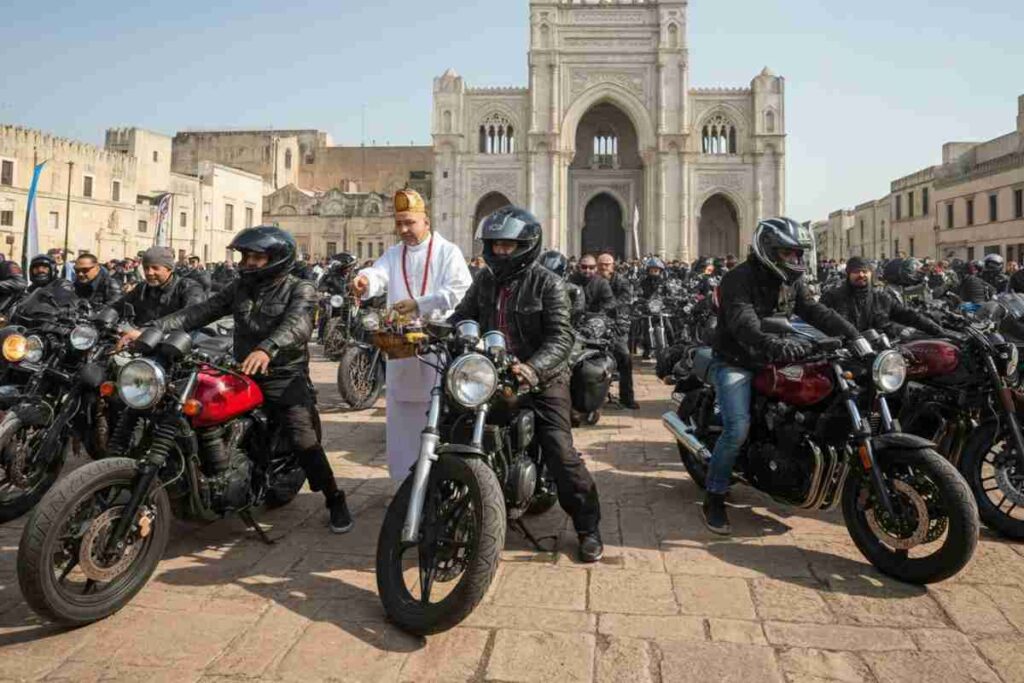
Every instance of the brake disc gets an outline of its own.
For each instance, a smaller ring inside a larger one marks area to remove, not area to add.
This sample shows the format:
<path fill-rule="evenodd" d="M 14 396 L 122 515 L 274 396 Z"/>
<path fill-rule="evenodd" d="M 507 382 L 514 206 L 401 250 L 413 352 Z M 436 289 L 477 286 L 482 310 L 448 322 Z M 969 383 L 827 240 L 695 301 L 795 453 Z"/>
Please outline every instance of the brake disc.
<path fill-rule="evenodd" d="M 12 452 L 12 456 L 7 464 L 7 478 L 11 483 L 20 488 L 27 488 L 31 483 L 31 479 L 26 468 L 29 454 L 29 443 L 37 430 L 32 427 L 23 432 L 19 431 L 8 445 Z"/>
<path fill-rule="evenodd" d="M 885 527 L 885 523 L 879 520 L 874 507 L 866 511 L 865 515 L 869 528 L 878 538 L 891 547 L 900 550 L 908 550 L 922 544 L 929 536 L 931 524 L 926 502 L 912 486 L 899 479 L 892 479 L 892 487 L 907 500 L 913 507 L 916 513 L 917 525 L 910 536 L 895 536 Z M 868 493 L 865 488 L 864 495 Z"/>
<path fill-rule="evenodd" d="M 1017 506 L 1024 506 L 1024 477 L 1017 473 L 1015 457 L 1012 451 L 1004 450 L 995 460 L 993 464 L 996 471 L 996 482 L 1001 493 Z"/>
<path fill-rule="evenodd" d="M 79 566 L 88 579 L 101 582 L 109 582 L 122 573 L 136 559 L 142 548 L 142 538 L 147 537 L 153 515 L 145 508 L 140 509 L 140 528 L 142 532 L 136 542 L 127 544 L 123 553 L 114 562 L 107 564 L 104 558 L 107 541 L 114 528 L 124 506 L 116 506 L 108 509 L 92 520 L 82 539 L 79 551 Z"/>

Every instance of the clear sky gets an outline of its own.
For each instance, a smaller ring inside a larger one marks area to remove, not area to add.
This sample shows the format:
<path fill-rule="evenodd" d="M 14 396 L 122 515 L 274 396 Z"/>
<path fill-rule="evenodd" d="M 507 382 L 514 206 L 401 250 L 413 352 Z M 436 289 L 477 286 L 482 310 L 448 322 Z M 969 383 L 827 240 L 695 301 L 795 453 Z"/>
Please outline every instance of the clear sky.
<path fill-rule="evenodd" d="M 526 85 L 528 0 L 419 0 L 199 1 L 111 3 L 6 0 L 0 23 L 0 119 L 100 144 L 106 127 L 136 125 L 171 134 L 182 129 L 233 127 L 317 128 L 329 132 L 337 144 L 358 144 L 362 138 L 382 144 L 428 144 L 432 78 L 451 65 L 473 85 Z M 829 211 L 887 194 L 889 181 L 939 161 L 943 141 L 984 140 L 1011 131 L 1015 125 L 1017 95 L 1024 94 L 1024 1 L 1014 0 L 690 0 L 689 37 L 693 86 L 744 86 L 766 65 L 786 77 L 788 130 L 787 211 L 798 220 L 823 218 Z"/>

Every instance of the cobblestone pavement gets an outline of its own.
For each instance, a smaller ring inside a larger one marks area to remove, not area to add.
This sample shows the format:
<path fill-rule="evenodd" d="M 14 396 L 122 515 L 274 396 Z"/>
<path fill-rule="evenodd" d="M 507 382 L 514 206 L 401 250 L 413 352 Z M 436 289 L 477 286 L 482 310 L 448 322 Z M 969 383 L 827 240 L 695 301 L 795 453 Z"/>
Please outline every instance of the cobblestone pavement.
<path fill-rule="evenodd" d="M 746 489 L 734 492 L 733 539 L 715 541 L 699 521 L 698 492 L 681 468 L 675 446 L 658 421 L 670 395 L 645 365 L 638 383 L 639 413 L 607 412 L 598 426 L 577 431 L 577 441 L 598 481 L 603 505 L 606 558 L 593 568 L 574 562 L 575 541 L 563 513 L 556 508 L 531 525 L 536 533 L 560 534 L 559 553 L 535 554 L 511 533 L 497 579 L 484 604 L 459 628 L 425 640 L 409 636 L 385 622 L 375 589 L 374 554 L 378 530 L 393 487 L 385 475 L 383 408 L 349 414 L 338 405 L 333 364 L 316 362 L 327 449 L 358 518 L 354 532 L 342 537 L 328 535 L 322 498 L 307 491 L 288 507 L 259 516 L 279 542 L 265 547 L 236 518 L 207 525 L 179 524 L 156 576 L 126 609 L 102 623 L 69 632 L 42 624 L 21 602 L 14 571 L 20 523 L 0 526 L 0 679 L 189 680 L 538 681 L 1024 681 L 1024 546 L 984 536 L 972 565 L 955 580 L 926 589 L 899 584 L 878 574 L 857 554 L 838 515 L 793 513 Z"/>

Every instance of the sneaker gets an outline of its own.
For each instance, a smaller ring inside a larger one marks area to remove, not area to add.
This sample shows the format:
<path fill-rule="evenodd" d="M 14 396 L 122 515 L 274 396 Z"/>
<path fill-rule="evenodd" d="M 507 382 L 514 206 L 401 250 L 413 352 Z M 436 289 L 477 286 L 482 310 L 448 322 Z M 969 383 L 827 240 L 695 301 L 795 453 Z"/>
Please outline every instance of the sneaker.
<path fill-rule="evenodd" d="M 600 560 L 603 556 L 603 544 L 598 530 L 591 532 L 581 533 L 577 536 L 579 541 L 578 556 L 579 560 L 584 563 L 594 563 Z"/>
<path fill-rule="evenodd" d="M 332 497 L 327 500 L 327 506 L 329 510 L 329 526 L 332 533 L 338 534 L 342 534 L 346 533 L 352 529 L 354 522 L 347 505 L 345 495 L 343 491 L 338 491 Z"/>
<path fill-rule="evenodd" d="M 731 535 L 731 527 L 727 516 L 725 502 L 726 494 L 716 494 L 708 492 L 705 496 L 705 500 L 702 506 L 702 511 L 704 522 L 708 529 L 713 533 L 725 536 Z"/>

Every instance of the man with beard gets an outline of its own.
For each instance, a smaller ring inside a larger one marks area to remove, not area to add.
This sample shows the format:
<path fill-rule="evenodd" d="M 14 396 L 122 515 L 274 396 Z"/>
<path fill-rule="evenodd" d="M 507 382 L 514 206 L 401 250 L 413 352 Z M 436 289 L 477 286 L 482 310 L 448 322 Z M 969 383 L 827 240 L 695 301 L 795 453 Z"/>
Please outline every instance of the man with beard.
<path fill-rule="evenodd" d="M 155 320 L 203 301 L 206 297 L 201 285 L 194 278 L 175 274 L 173 252 L 168 247 L 152 247 L 143 254 L 142 260 L 145 282 L 136 287 L 122 299 L 122 307 L 131 305 L 134 317 L 132 321 L 136 326 L 144 326 Z"/>
<path fill-rule="evenodd" d="M 416 191 L 405 189 L 397 192 L 394 199 L 396 233 L 401 242 L 389 248 L 375 263 L 359 272 L 352 284 L 352 293 L 365 300 L 387 293 L 387 305 L 400 315 L 427 318 L 432 315 L 448 316 L 471 286 L 472 279 L 463 254 L 457 246 L 432 230 L 424 199 Z M 436 371 L 416 358 L 387 360 L 386 417 L 387 454 L 391 478 L 401 481 L 408 475 L 418 456 L 420 440 L 430 402 L 430 393 L 435 383 Z"/>
<path fill-rule="evenodd" d="M 85 253 L 78 257 L 75 263 L 75 269 L 76 281 L 74 285 L 76 294 L 81 299 L 87 301 L 95 308 L 110 306 L 115 306 L 121 301 L 123 294 L 121 286 L 105 269 L 101 267 L 97 259 L 93 254 Z"/>
<path fill-rule="evenodd" d="M 872 329 L 885 333 L 897 338 L 908 328 L 914 328 L 928 334 L 939 335 L 944 334 L 942 327 L 926 316 L 905 306 L 887 291 L 873 286 L 871 265 L 860 256 L 852 256 L 846 265 L 846 281 L 840 286 L 825 292 L 821 298 L 821 302 L 841 315 L 861 332 Z"/>
<path fill-rule="evenodd" d="M 511 368 L 521 385 L 533 390 L 523 397 L 521 404 L 534 410 L 536 439 L 548 468 L 555 478 L 560 504 L 572 519 L 579 540 L 578 557 L 583 562 L 598 562 L 604 553 L 599 529 L 600 507 L 596 485 L 574 446 L 571 431 L 571 401 L 569 389 L 569 359 L 573 344 L 568 298 L 562 280 L 538 262 L 542 241 L 542 229 L 536 218 L 525 210 L 510 206 L 494 212 L 481 223 L 479 236 L 483 242 L 483 253 L 489 269 L 479 275 L 449 321 L 475 320 L 486 330 L 498 329 L 505 334 L 511 354 L 520 360 Z"/>
<path fill-rule="evenodd" d="M 577 274 L 570 280 L 583 289 L 586 302 L 586 312 L 599 313 L 610 317 L 613 322 L 617 322 L 618 302 L 614 294 L 609 280 L 599 274 L 599 262 L 593 255 L 587 254 L 580 259 Z M 635 401 L 632 372 L 632 362 L 625 337 L 621 332 L 615 335 L 614 342 L 609 349 L 617 364 L 619 374 L 620 406 L 634 411 L 640 407 Z M 614 273 L 614 261 L 612 261 L 612 270 Z"/>
<path fill-rule="evenodd" d="M 241 230 L 228 247 L 241 253 L 239 277 L 209 299 L 154 321 L 150 324 L 166 331 L 178 329 L 190 331 L 203 327 L 229 315 L 234 317 L 233 353 L 241 363 L 241 373 L 252 376 L 264 394 L 264 408 L 289 442 L 313 490 L 322 492 L 329 512 L 329 529 L 335 533 L 347 533 L 353 525 L 344 494 L 338 487 L 320 440 L 320 420 L 316 405 L 316 395 L 309 374 L 309 345 L 317 296 L 313 285 L 290 274 L 296 259 L 296 243 L 291 235 L 275 226 L 261 226 Z M 141 334 L 137 329 L 122 336 L 122 344 L 132 341 Z"/>

